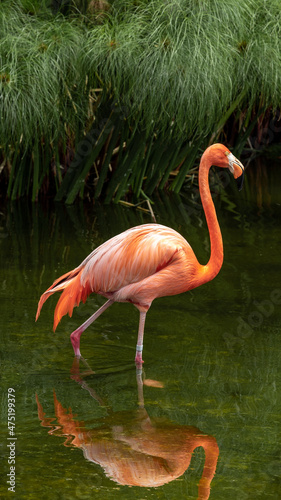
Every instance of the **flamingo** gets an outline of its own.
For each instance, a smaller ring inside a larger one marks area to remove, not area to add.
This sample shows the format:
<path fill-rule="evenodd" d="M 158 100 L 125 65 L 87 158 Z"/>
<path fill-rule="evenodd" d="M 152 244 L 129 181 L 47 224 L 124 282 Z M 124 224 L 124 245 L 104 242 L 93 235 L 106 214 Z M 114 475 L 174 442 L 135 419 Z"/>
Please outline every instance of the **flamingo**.
<path fill-rule="evenodd" d="M 208 263 L 204 266 L 199 263 L 189 243 L 175 230 L 156 223 L 145 224 L 131 228 L 112 238 L 98 247 L 76 268 L 58 278 L 42 295 L 39 301 L 36 317 L 38 319 L 42 306 L 48 297 L 58 291 L 63 291 L 56 306 L 54 314 L 54 332 L 62 317 L 68 313 L 71 318 L 74 307 L 85 301 L 92 292 L 101 295 L 108 300 L 88 319 L 69 336 L 76 356 L 81 358 L 80 347 L 80 339 L 82 332 L 115 302 L 130 302 L 140 311 L 135 360 L 136 365 L 142 365 L 143 340 L 146 315 L 154 299 L 159 297 L 176 295 L 193 289 L 215 278 L 221 268 L 223 261 L 223 242 L 209 186 L 209 171 L 212 166 L 228 168 L 237 181 L 240 190 L 243 186 L 244 166 L 223 144 L 213 144 L 206 149 L 201 158 L 199 169 L 199 191 L 209 230 L 211 253 Z"/>

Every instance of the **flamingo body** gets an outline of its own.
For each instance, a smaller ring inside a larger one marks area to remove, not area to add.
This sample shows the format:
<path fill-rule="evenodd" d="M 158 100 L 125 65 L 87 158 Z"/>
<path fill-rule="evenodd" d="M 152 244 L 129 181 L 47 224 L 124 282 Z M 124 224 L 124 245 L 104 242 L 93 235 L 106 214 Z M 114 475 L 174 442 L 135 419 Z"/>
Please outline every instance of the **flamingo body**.
<path fill-rule="evenodd" d="M 85 301 L 91 293 L 98 293 L 109 300 L 81 326 L 70 335 L 75 354 L 80 357 L 80 337 L 83 331 L 110 305 L 114 302 L 129 302 L 135 305 L 140 312 L 140 318 L 136 358 L 136 362 L 141 363 L 145 315 L 153 300 L 159 297 L 175 295 L 192 289 L 214 278 L 221 268 L 223 257 L 222 238 L 208 184 L 208 172 L 212 164 L 229 168 L 236 179 L 243 175 L 244 167 L 224 146 L 218 144 L 209 147 L 205 152 L 201 160 L 199 171 L 199 184 L 201 197 L 210 233 L 211 247 L 211 256 L 207 265 L 200 265 L 190 245 L 179 233 L 172 229 L 159 224 L 146 224 L 132 228 L 112 238 L 97 248 L 76 268 L 57 279 L 40 298 L 36 318 L 37 320 L 45 300 L 56 291 L 63 291 L 55 309 L 54 318 L 54 331 L 63 316 L 68 313 L 71 317 L 74 307 Z"/>
<path fill-rule="evenodd" d="M 101 295 L 115 302 L 131 302 L 141 311 L 147 311 L 154 299 L 158 297 L 179 294 L 198 286 L 198 280 L 203 271 L 203 267 L 198 262 L 191 247 L 181 235 L 172 229 L 158 224 L 145 224 L 130 229 L 112 238 L 93 251 L 81 264 L 81 265 L 64 278 L 64 282 L 59 285 L 64 287 L 64 291 L 59 300 L 56 308 L 54 328 L 56 327 L 62 316 L 67 313 L 72 314 L 73 307 L 79 304 L 80 300 L 85 300 L 89 294 L 93 292 Z"/>

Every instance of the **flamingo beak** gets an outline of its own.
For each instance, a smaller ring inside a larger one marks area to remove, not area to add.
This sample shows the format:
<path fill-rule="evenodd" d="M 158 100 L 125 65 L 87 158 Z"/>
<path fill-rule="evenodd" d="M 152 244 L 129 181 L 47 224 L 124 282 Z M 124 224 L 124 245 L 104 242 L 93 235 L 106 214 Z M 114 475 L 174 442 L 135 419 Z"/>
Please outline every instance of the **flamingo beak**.
<path fill-rule="evenodd" d="M 244 167 L 240 161 L 231 153 L 228 155 L 229 165 L 229 169 L 230 171 L 233 175 L 236 180 L 239 191 L 241 190 L 243 186 L 244 174 Z"/>

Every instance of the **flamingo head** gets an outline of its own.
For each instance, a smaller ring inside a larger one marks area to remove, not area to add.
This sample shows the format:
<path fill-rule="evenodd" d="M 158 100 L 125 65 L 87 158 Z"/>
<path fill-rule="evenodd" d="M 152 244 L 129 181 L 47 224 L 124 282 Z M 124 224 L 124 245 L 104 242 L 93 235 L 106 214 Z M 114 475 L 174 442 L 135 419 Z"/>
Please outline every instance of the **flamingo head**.
<path fill-rule="evenodd" d="M 214 144 L 208 147 L 203 156 L 207 154 L 212 165 L 214 165 L 225 168 L 228 168 L 233 175 L 237 182 L 238 188 L 240 190 L 242 189 L 244 176 L 244 167 L 240 161 L 231 153 L 227 147 L 221 144 Z"/>

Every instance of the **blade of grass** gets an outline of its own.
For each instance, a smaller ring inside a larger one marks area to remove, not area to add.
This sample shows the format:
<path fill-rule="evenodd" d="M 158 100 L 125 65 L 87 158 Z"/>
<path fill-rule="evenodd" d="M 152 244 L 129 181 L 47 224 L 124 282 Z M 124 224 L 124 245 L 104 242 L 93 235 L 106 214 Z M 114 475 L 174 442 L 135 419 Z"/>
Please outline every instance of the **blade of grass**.
<path fill-rule="evenodd" d="M 104 162 L 99 173 L 99 178 L 96 186 L 95 193 L 95 198 L 97 199 L 100 195 L 105 182 L 106 176 L 108 172 L 109 166 L 113 151 L 116 146 L 120 132 L 121 125 L 123 125 L 121 121 L 114 127 L 113 133 L 108 147 L 108 148 Z"/>
<path fill-rule="evenodd" d="M 15 179 L 14 178 L 16 174 L 16 168 L 18 157 L 20 153 L 20 149 L 16 143 L 16 146 L 14 152 L 13 158 L 10 175 L 9 177 L 9 181 L 7 190 L 7 194 L 8 198 L 10 198 L 13 185 Z"/>
<path fill-rule="evenodd" d="M 201 145 L 201 139 L 194 144 L 190 146 L 190 150 L 186 159 L 180 169 L 178 174 L 175 178 L 171 185 L 170 189 L 176 193 L 180 193 L 179 192 L 185 180 L 186 175 L 189 170 L 194 166 L 194 163 L 199 151 L 200 143 Z"/>
<path fill-rule="evenodd" d="M 244 90 L 238 96 L 232 103 L 224 114 L 219 121 L 210 139 L 210 144 L 211 144 L 216 140 L 225 124 L 232 114 L 242 101 L 246 95 L 246 90 Z"/>
<path fill-rule="evenodd" d="M 119 186 L 114 197 L 114 202 L 117 203 L 124 194 L 124 192 L 129 190 L 125 188 L 130 186 L 129 178 L 134 170 L 137 170 L 139 165 L 141 162 L 143 157 L 145 144 L 145 135 L 141 132 L 135 136 L 133 142 L 131 139 L 130 146 L 128 149 L 128 153 L 122 167 L 123 178 L 119 184 Z"/>
<path fill-rule="evenodd" d="M 141 192 L 144 179 L 149 164 L 152 148 L 153 148 L 154 136 L 152 133 L 150 139 L 148 146 L 146 144 L 146 149 L 144 153 L 144 158 L 140 167 L 136 173 L 133 187 L 133 191 L 135 195 L 137 198 L 139 197 Z"/>
<path fill-rule="evenodd" d="M 79 192 L 89 172 L 100 152 L 106 141 L 107 137 L 105 134 L 104 136 L 99 138 L 99 140 L 93 150 L 89 157 L 83 163 L 80 167 L 78 174 L 77 172 L 69 187 L 68 191 L 66 195 L 66 199 L 65 204 L 72 204 Z"/>
<path fill-rule="evenodd" d="M 130 137 L 126 142 L 126 149 L 124 157 L 121 150 L 122 157 L 118 158 L 118 163 L 112 176 L 107 189 L 107 195 L 106 193 L 105 203 L 110 203 L 114 195 L 117 190 L 119 185 L 126 179 L 130 172 L 127 172 L 127 169 L 131 167 L 127 159 L 130 157 L 132 149 L 136 152 L 137 148 L 138 137 L 139 133 L 137 131 L 137 125 L 136 125 Z"/>
<path fill-rule="evenodd" d="M 33 152 L 33 177 L 32 198 L 32 202 L 33 202 L 37 201 L 38 197 L 39 179 L 39 160 L 40 162 L 39 156 L 39 152 L 38 139 L 39 138 L 35 137 Z"/>
<path fill-rule="evenodd" d="M 109 129 L 109 125 L 113 125 L 111 121 L 111 114 L 102 128 L 97 139 L 89 156 L 85 158 L 81 158 L 80 164 L 75 158 L 70 167 L 69 170 L 71 169 L 70 174 L 68 170 L 60 189 L 56 196 L 56 200 L 60 200 L 66 195 L 66 204 L 72 204 L 81 188 L 81 186 L 89 172 L 94 162 L 98 156 L 107 139 L 108 136 L 113 128 Z"/>
<path fill-rule="evenodd" d="M 15 176 L 15 179 L 11 196 L 11 200 L 13 201 L 20 197 L 22 193 L 22 188 L 25 171 L 26 162 L 27 158 L 27 154 L 26 151 L 21 159 L 18 169 Z"/>
<path fill-rule="evenodd" d="M 159 189 L 163 189 L 165 186 L 169 178 L 170 174 L 171 171 L 175 169 L 179 164 L 180 162 L 179 153 L 181 149 L 182 145 L 181 143 L 173 150 L 171 147 L 171 153 L 169 156 L 169 160 L 168 165 L 159 185 Z"/>

